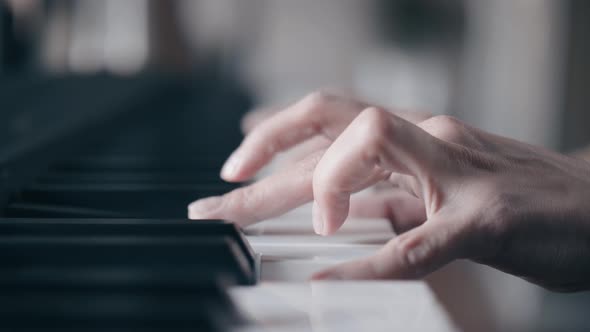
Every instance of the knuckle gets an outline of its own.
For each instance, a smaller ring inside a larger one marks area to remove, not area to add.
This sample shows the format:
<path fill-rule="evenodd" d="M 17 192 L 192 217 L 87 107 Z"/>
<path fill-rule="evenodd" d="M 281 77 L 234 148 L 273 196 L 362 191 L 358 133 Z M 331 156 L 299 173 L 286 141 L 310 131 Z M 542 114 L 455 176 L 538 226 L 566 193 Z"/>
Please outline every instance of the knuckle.
<path fill-rule="evenodd" d="M 371 107 L 362 111 L 358 118 L 357 128 L 360 132 L 361 137 L 370 141 L 377 139 L 379 143 L 382 138 L 386 137 L 391 129 L 391 119 L 388 112 L 379 108 Z"/>
<path fill-rule="evenodd" d="M 432 117 L 425 121 L 429 121 L 439 126 L 446 127 L 456 127 L 462 125 L 461 121 L 455 117 L 447 115 L 439 115 Z"/>
<path fill-rule="evenodd" d="M 307 95 L 303 100 L 303 105 L 306 106 L 302 108 L 302 112 L 306 113 L 311 112 L 313 113 L 322 108 L 334 98 L 331 94 L 321 90 L 318 90 Z"/>
<path fill-rule="evenodd" d="M 317 133 L 322 131 L 322 124 L 326 119 L 325 113 L 328 111 L 328 107 L 337 97 L 321 90 L 319 91 L 313 92 L 308 95 L 298 104 L 295 116 L 302 121 L 308 122 L 310 133 Z"/>
<path fill-rule="evenodd" d="M 392 243 L 392 248 L 391 248 L 394 252 L 395 253 L 401 257 L 407 257 L 408 254 L 410 250 L 409 241 L 407 237 L 403 235 L 399 235 L 396 239 L 397 240 Z M 408 259 L 404 259 L 405 262 Z"/>
<path fill-rule="evenodd" d="M 355 121 L 356 129 L 355 135 L 358 139 L 363 144 L 366 157 L 369 161 L 373 162 L 378 165 L 380 162 L 380 157 L 384 148 L 387 143 L 389 134 L 391 130 L 391 120 L 387 111 L 377 108 L 368 108 L 362 112 Z"/>
<path fill-rule="evenodd" d="M 432 135 L 440 139 L 447 141 L 455 142 L 461 140 L 464 127 L 464 125 L 461 121 L 454 117 L 446 115 L 440 115 L 431 118 L 421 123 L 420 122 L 420 127 L 427 131 Z"/>
<path fill-rule="evenodd" d="M 413 278 L 419 276 L 421 273 L 420 267 L 422 266 L 422 262 L 426 259 L 429 254 L 428 252 L 421 252 L 418 258 L 415 252 L 416 244 L 416 239 L 410 237 L 405 234 L 402 234 L 393 241 L 392 240 L 390 249 L 393 255 L 398 257 L 400 266 L 402 270 L 402 277 L 406 277 Z M 422 243 L 419 247 L 423 248 L 429 248 Z"/>
<path fill-rule="evenodd" d="M 376 107 L 369 107 L 364 109 L 359 116 L 369 123 L 371 124 L 378 125 L 389 122 L 390 117 L 390 113 L 382 108 Z"/>

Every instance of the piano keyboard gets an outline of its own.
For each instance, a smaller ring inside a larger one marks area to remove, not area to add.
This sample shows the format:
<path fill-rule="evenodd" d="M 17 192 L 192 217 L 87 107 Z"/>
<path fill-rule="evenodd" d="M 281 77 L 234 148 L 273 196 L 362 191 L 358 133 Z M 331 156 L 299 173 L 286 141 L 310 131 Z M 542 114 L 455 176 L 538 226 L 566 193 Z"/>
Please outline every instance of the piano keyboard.
<path fill-rule="evenodd" d="M 242 231 L 226 221 L 185 221 L 188 203 L 200 197 L 222 194 L 237 187 L 219 180 L 218 172 L 223 161 L 241 140 L 238 125 L 242 112 L 250 106 L 248 98 L 232 82 L 206 75 L 194 81 L 157 77 L 118 79 L 106 77 L 45 79 L 25 78 L 0 83 L 0 109 L 9 111 L 0 129 L 0 181 L 0 331 L 233 331 L 331 331 L 390 330 L 395 327 L 416 331 L 431 330 L 444 331 L 455 330 L 427 286 L 420 282 L 331 283 L 306 281 L 313 272 L 339 262 L 370 254 L 394 235 L 384 220 L 359 220 L 349 223 L 333 237 L 323 239 L 312 232 L 308 206 L 274 220 L 266 221 Z"/>
<path fill-rule="evenodd" d="M 0 174 L 2 179 L 0 233 L 0 331 L 60 330 L 93 331 L 196 331 L 227 331 L 233 324 L 244 323 L 227 291 L 229 285 L 251 285 L 257 282 L 257 260 L 242 232 L 233 224 L 221 221 L 188 222 L 186 216 L 188 203 L 200 197 L 221 194 L 237 187 L 219 180 L 218 171 L 225 157 L 241 140 L 238 118 L 250 103 L 231 83 L 203 77 L 201 81 L 156 76 L 122 79 L 100 77 L 20 78 L 0 82 L 0 109 L 9 111 L 0 127 Z M 211 113 L 215 109 L 223 110 L 227 118 Z"/>
<path fill-rule="evenodd" d="M 0 287 L 3 300 L 0 305 L 0 328 L 76 328 L 80 330 L 91 328 L 164 328 L 169 329 L 189 327 L 210 330 L 220 330 L 230 323 L 238 321 L 238 316 L 224 290 L 229 284 L 251 284 L 256 282 L 255 263 L 249 246 L 235 225 L 216 221 L 205 221 L 198 223 L 169 220 L 103 220 L 1 219 L 0 224 Z"/>
<path fill-rule="evenodd" d="M 350 218 L 337 233 L 329 237 L 317 236 L 313 231 L 311 219 L 311 206 L 304 206 L 275 219 L 263 222 L 246 228 L 247 240 L 261 259 L 260 282 L 254 287 L 235 286 L 229 289 L 238 309 L 251 324 L 239 325 L 234 331 L 275 331 L 279 332 L 296 331 L 332 331 L 336 332 L 369 331 L 457 331 L 458 329 L 427 284 L 422 281 L 308 281 L 311 274 L 331 265 L 372 254 L 394 235 L 388 221 L 379 219 L 366 219 Z"/>

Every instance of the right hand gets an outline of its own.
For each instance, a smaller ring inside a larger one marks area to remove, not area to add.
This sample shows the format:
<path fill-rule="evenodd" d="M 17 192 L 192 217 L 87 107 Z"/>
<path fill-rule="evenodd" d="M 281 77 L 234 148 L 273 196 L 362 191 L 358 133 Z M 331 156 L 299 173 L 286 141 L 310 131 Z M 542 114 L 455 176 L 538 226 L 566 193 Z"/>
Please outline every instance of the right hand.
<path fill-rule="evenodd" d="M 222 196 L 198 201 L 189 206 L 190 218 L 220 218 L 232 220 L 243 226 L 281 213 L 314 199 L 314 227 L 319 234 L 328 235 L 336 231 L 344 222 L 349 212 L 351 194 L 386 179 L 406 193 L 395 202 L 394 224 L 403 220 L 408 231 L 394 238 L 373 256 L 340 265 L 317 274 L 317 279 L 372 279 L 421 277 L 455 259 L 466 258 L 509 272 L 551 289 L 570 291 L 590 288 L 590 206 L 587 201 L 590 196 L 590 163 L 478 130 L 449 117 L 436 117 L 414 124 L 381 109 L 328 96 L 315 95 L 282 112 L 261 124 L 252 132 L 229 160 L 222 174 L 226 180 L 241 181 L 252 176 L 277 153 L 313 136 L 322 135 L 332 143 L 326 151 L 318 151 L 292 167 L 253 184 Z"/>

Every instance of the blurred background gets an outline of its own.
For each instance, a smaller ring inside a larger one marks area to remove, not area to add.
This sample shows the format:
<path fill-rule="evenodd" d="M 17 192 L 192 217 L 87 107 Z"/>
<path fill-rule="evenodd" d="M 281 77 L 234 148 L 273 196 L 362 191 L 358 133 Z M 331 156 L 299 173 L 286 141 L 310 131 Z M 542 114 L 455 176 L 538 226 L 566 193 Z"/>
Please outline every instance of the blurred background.
<path fill-rule="evenodd" d="M 498 0 L 494 1 L 362 0 L 50 0 L 0 0 L 0 77 L 10 77 L 34 73 L 52 76 L 75 74 L 88 75 L 106 72 L 118 76 L 131 76 L 150 71 L 181 73 L 215 72 L 241 82 L 254 97 L 258 107 L 281 107 L 316 89 L 335 88 L 387 107 L 454 115 L 469 123 L 489 131 L 567 152 L 580 148 L 590 142 L 589 82 L 590 74 L 590 2 L 582 0 Z M 590 300 L 587 294 L 551 294 L 514 277 L 467 262 L 458 262 L 428 278 L 435 290 L 459 324 L 468 330 L 489 326 L 490 330 L 523 331 L 584 330 L 590 328 L 586 313 Z"/>

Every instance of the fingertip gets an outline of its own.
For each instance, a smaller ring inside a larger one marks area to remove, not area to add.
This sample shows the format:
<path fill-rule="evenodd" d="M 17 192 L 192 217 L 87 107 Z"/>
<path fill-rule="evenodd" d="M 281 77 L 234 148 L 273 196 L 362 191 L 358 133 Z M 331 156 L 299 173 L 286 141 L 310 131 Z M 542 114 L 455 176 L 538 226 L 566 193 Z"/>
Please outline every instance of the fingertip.
<path fill-rule="evenodd" d="M 227 174 L 224 174 L 224 172 L 220 172 L 220 177 L 223 181 L 233 183 L 242 182 L 249 179 L 247 178 L 249 177 L 239 176 L 231 176 Z"/>
<path fill-rule="evenodd" d="M 243 161 L 241 157 L 236 153 L 234 152 L 228 159 L 224 164 L 221 170 L 221 178 L 227 181 L 235 181 L 241 170 L 242 165 Z"/>
<path fill-rule="evenodd" d="M 260 161 L 249 156 L 245 156 L 242 152 L 234 152 L 228 159 L 224 164 L 220 172 L 220 176 L 224 181 L 231 182 L 242 182 L 248 180 L 254 176 L 261 166 L 257 165 Z"/>
<path fill-rule="evenodd" d="M 332 219 L 329 219 L 324 217 L 324 223 L 323 232 L 320 234 L 323 236 L 327 236 L 332 235 L 337 232 L 340 227 L 341 223 Z"/>
<path fill-rule="evenodd" d="M 338 231 L 345 221 L 348 216 L 349 212 L 349 196 L 338 198 L 337 204 L 333 204 L 332 209 L 322 209 L 321 214 L 323 221 L 323 230 L 322 235 L 326 236 L 331 235 Z"/>
<path fill-rule="evenodd" d="M 194 220 L 204 219 L 208 219 L 212 218 L 214 214 L 219 208 L 222 202 L 222 198 L 218 196 L 197 200 L 188 205 L 188 218 Z"/>
<path fill-rule="evenodd" d="M 323 236 L 327 236 L 331 235 L 337 231 L 343 223 L 344 219 L 345 219 L 347 215 L 341 216 L 338 212 L 336 216 L 331 212 L 321 208 L 315 200 L 312 209 L 312 217 L 314 232 L 319 235 Z"/>
<path fill-rule="evenodd" d="M 242 172 L 238 173 L 234 173 L 232 176 L 223 173 L 223 170 L 220 174 L 220 177 L 223 181 L 231 183 L 238 183 L 250 180 L 253 176 L 253 175 Z"/>
<path fill-rule="evenodd" d="M 338 264 L 313 274 L 311 278 L 313 280 L 368 280 L 378 278 L 374 271 L 368 263 L 366 259 L 359 259 Z"/>
<path fill-rule="evenodd" d="M 311 276 L 310 280 L 315 281 L 320 281 L 339 280 L 343 280 L 343 276 L 337 271 L 333 269 L 329 269 L 321 271 L 315 273 Z"/>
<path fill-rule="evenodd" d="M 324 220 L 321 212 L 319 206 L 316 201 L 313 202 L 312 211 L 312 219 L 314 232 L 319 235 L 324 235 Z"/>

